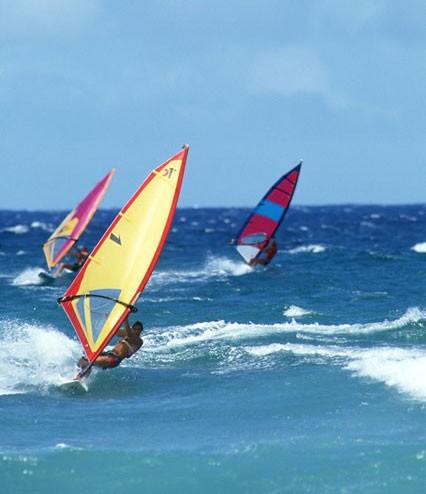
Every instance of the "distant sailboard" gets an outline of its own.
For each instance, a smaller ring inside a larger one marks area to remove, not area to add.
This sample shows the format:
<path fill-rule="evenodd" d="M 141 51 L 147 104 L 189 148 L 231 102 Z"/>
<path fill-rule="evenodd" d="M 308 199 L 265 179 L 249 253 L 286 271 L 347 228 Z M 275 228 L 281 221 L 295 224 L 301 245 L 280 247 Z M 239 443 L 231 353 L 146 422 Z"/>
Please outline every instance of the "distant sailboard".
<path fill-rule="evenodd" d="M 56 271 L 47 272 L 45 271 L 41 271 L 37 274 L 40 279 L 40 285 L 44 285 L 45 286 L 54 284 L 58 279 L 58 277 L 62 279 L 65 284 L 66 282 L 68 277 L 73 277 L 75 273 L 74 272 L 67 269 L 64 269 L 60 274 Z"/>
<path fill-rule="evenodd" d="M 53 274 L 43 271 L 42 271 L 38 273 L 38 275 L 41 281 L 40 282 L 40 283 L 45 285 L 49 285 L 53 284 L 56 280 L 57 279 Z"/>
<path fill-rule="evenodd" d="M 71 249 L 81 236 L 97 209 L 109 185 L 115 169 L 112 169 L 89 193 L 65 218 L 52 234 L 43 246 L 43 249 L 49 269 L 55 267 Z"/>
<path fill-rule="evenodd" d="M 236 237 L 234 243 L 241 256 L 249 263 L 256 259 L 262 252 L 272 238 L 283 221 L 288 210 L 293 197 L 301 170 L 302 162 L 299 162 L 299 164 L 284 175 L 271 187 L 251 213 Z"/>
<path fill-rule="evenodd" d="M 183 178 L 188 151 L 186 145 L 180 152 L 152 171 L 147 178 L 115 218 L 98 243 L 62 298 L 58 300 L 66 313 L 81 342 L 90 367 L 109 342 L 129 313 L 136 310 L 134 304 L 146 285 L 154 269 L 165 243 L 174 216 Z"/>

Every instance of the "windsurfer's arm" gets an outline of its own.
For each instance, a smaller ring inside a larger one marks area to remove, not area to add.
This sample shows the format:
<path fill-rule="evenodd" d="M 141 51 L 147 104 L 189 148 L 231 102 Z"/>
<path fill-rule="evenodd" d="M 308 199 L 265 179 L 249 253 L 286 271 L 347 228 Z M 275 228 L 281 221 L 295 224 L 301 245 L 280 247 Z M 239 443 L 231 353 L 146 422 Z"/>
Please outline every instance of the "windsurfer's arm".
<path fill-rule="evenodd" d="M 116 336 L 125 337 L 129 337 L 127 336 L 131 335 L 131 329 L 128 321 L 128 317 L 127 316 L 116 333 Z"/>

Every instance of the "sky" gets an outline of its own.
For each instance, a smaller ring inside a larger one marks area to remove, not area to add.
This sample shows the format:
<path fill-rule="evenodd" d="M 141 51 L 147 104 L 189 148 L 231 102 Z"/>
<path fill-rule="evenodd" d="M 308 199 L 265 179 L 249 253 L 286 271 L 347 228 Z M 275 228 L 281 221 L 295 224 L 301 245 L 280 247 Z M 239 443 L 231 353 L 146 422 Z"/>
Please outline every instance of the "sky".
<path fill-rule="evenodd" d="M 73 207 L 109 169 L 118 168 L 102 207 L 121 207 L 153 168 L 167 159 L 187 143 L 191 147 L 179 206 L 254 206 L 272 183 L 301 159 L 305 160 L 294 203 L 302 204 L 376 203 L 374 204 L 426 203 L 426 2 L 419 0 L 179 0 L 0 0 L 0 209 L 65 209 Z"/>

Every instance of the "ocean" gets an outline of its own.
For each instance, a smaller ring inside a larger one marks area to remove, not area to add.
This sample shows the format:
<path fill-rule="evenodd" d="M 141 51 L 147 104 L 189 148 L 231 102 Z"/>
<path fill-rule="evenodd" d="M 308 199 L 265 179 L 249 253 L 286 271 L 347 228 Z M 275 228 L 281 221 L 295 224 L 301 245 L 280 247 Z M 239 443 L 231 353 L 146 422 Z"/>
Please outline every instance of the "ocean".
<path fill-rule="evenodd" d="M 57 384 L 73 376 L 82 349 L 62 309 L 56 303 L 72 279 L 68 275 L 51 285 L 43 285 L 38 275 L 45 267 L 41 246 L 66 212 L 0 211 L 0 490 L 1 494 L 76 493 L 371 493 L 424 493 L 426 482 L 426 205 L 392 206 L 293 207 L 277 236 L 279 251 L 271 266 L 251 270 L 228 243 L 249 213 L 247 209 L 178 209 L 166 246 L 150 282 L 138 302 L 136 317 L 145 322 L 144 348 L 116 369 L 91 373 L 88 394 L 72 395 L 59 391 Z M 79 243 L 93 247 L 117 211 L 99 210 Z"/>

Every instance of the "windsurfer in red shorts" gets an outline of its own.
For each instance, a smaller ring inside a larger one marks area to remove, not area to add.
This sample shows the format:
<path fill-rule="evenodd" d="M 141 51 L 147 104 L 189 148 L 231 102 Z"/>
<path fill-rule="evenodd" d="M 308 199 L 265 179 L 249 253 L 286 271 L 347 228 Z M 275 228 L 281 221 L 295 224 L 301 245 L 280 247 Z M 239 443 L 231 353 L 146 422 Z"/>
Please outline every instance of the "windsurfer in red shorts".
<path fill-rule="evenodd" d="M 253 267 L 257 265 L 262 265 L 264 266 L 270 263 L 270 262 L 277 252 L 277 244 L 274 238 L 270 238 L 269 242 L 262 249 L 258 256 L 254 258 L 250 261 L 249 265 Z"/>
<path fill-rule="evenodd" d="M 140 321 L 136 321 L 130 328 L 128 318 L 126 318 L 121 326 L 116 333 L 116 336 L 120 336 L 121 338 L 115 346 L 109 351 L 104 351 L 98 356 L 93 364 L 93 366 L 105 369 L 114 368 L 120 365 L 121 361 L 126 358 L 129 358 L 140 349 L 143 344 L 143 340 L 140 336 L 143 330 L 143 325 Z M 81 357 L 77 365 L 81 368 L 80 376 L 88 375 L 90 372 L 84 372 L 89 363 L 86 357 Z"/>

